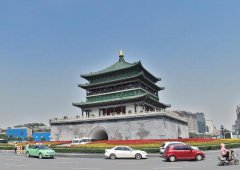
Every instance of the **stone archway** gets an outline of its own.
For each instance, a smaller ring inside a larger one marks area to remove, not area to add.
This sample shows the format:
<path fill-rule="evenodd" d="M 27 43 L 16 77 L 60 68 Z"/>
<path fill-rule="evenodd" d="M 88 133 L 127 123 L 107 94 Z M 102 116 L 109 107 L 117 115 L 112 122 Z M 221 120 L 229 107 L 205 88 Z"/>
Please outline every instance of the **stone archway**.
<path fill-rule="evenodd" d="M 91 136 L 89 137 L 95 140 L 108 140 L 108 135 L 106 131 L 103 127 L 97 127 L 95 128 L 91 131 L 89 136 Z"/>

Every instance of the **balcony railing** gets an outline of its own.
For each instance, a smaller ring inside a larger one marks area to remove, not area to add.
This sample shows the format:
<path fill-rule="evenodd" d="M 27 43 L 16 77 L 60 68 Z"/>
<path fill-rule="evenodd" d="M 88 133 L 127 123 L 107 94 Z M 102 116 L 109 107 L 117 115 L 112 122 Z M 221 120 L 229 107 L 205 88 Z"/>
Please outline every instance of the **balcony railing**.
<path fill-rule="evenodd" d="M 151 94 L 157 96 L 158 94 L 158 92 L 153 90 L 152 90 L 146 86 L 144 85 L 137 84 L 131 83 L 133 84 L 128 84 L 117 86 L 105 88 L 96 89 L 91 91 L 87 91 L 87 96 L 98 95 L 98 94 L 109 93 L 117 91 L 132 89 L 137 88 L 141 88 L 147 91 Z"/>
<path fill-rule="evenodd" d="M 100 120 L 115 119 L 127 118 L 134 117 L 140 117 L 147 116 L 145 117 L 157 115 L 165 116 L 171 118 L 172 118 L 185 122 L 187 122 L 187 119 L 183 117 L 182 117 L 175 113 L 170 111 L 162 110 L 164 111 L 150 111 L 135 113 L 127 113 L 121 114 L 113 113 L 110 115 L 101 116 L 91 115 L 88 117 L 77 116 L 73 117 L 69 117 L 65 116 L 62 118 L 58 118 L 50 119 L 49 122 L 52 123 L 59 123 L 76 122 Z"/>

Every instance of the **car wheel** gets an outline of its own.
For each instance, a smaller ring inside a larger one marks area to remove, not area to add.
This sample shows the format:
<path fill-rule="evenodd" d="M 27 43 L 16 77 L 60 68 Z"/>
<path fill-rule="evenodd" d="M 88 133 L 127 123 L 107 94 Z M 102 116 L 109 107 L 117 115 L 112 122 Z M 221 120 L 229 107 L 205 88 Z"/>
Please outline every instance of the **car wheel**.
<path fill-rule="evenodd" d="M 221 161 L 216 165 L 221 166 L 223 166 L 225 164 Z"/>
<path fill-rule="evenodd" d="M 235 159 L 234 162 L 235 165 L 239 165 L 239 160 L 237 159 Z"/>
<path fill-rule="evenodd" d="M 139 160 L 140 159 L 142 158 L 142 155 L 138 153 L 135 155 L 135 158 Z"/>
<path fill-rule="evenodd" d="M 197 156 L 196 154 L 196 159 L 197 161 L 201 161 L 202 159 L 202 155 L 198 154 Z"/>
<path fill-rule="evenodd" d="M 43 156 L 40 152 L 39 157 L 39 159 L 43 159 Z"/>
<path fill-rule="evenodd" d="M 25 156 L 28 157 L 30 157 L 29 152 L 26 152 Z"/>
<path fill-rule="evenodd" d="M 174 162 L 176 159 L 176 157 L 174 156 L 170 156 L 169 159 L 170 162 Z"/>
<path fill-rule="evenodd" d="M 116 159 L 116 155 L 114 154 L 112 154 L 108 157 L 111 159 Z"/>

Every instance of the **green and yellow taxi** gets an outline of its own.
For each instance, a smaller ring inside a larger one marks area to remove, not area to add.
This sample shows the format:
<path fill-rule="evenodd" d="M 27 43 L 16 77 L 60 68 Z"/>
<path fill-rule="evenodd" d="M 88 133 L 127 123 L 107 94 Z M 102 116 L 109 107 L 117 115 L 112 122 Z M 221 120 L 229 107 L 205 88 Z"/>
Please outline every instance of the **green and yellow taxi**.
<path fill-rule="evenodd" d="M 41 159 L 44 158 L 55 158 L 55 151 L 51 149 L 44 145 L 32 145 L 30 146 L 25 149 L 25 153 L 26 157 L 37 157 Z"/>

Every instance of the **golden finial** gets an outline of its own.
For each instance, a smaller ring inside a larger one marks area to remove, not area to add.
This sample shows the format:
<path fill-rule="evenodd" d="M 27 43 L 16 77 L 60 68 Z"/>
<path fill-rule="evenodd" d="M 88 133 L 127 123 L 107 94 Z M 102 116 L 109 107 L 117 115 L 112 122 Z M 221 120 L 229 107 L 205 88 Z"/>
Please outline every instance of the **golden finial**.
<path fill-rule="evenodd" d="M 119 57 L 123 57 L 124 56 L 123 51 L 124 50 L 120 50 L 119 55 Z"/>
<path fill-rule="evenodd" d="M 124 60 L 124 55 L 122 50 L 120 50 L 119 53 L 119 62 L 125 61 Z"/>

